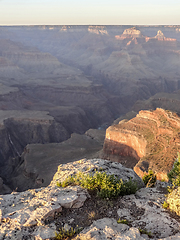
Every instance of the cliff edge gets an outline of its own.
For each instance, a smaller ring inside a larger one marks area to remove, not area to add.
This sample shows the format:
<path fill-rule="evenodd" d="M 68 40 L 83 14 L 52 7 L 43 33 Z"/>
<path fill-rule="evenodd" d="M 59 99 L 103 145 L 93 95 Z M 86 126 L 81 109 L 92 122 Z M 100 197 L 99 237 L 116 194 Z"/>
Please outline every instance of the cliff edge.
<path fill-rule="evenodd" d="M 55 232 L 62 228 L 66 230 L 73 228 L 76 229 L 78 225 L 81 230 L 80 234 L 74 236 L 73 239 L 79 240 L 90 239 L 103 240 L 110 239 L 114 240 L 121 239 L 132 239 L 146 240 L 151 238 L 160 240 L 179 239 L 179 225 L 178 221 L 174 219 L 161 207 L 165 199 L 164 194 L 158 190 L 158 186 L 155 188 L 141 188 L 136 193 L 131 195 L 121 196 L 116 199 L 108 199 L 102 200 L 93 195 L 85 189 L 79 186 L 57 187 L 56 183 L 60 181 L 65 180 L 68 176 L 73 175 L 79 171 L 92 174 L 96 171 L 105 171 L 109 174 L 113 174 L 125 181 L 131 178 L 133 181 L 137 181 L 143 187 L 142 181 L 132 169 L 125 168 L 119 163 L 111 162 L 107 160 L 97 159 L 83 159 L 72 163 L 63 164 L 58 167 L 58 170 L 49 186 L 37 189 L 32 189 L 20 193 L 16 192 L 6 195 L 0 195 L 0 240 L 7 240 L 11 239 L 16 240 L 24 239 L 39 240 L 55 240 Z M 118 221 L 118 218 L 127 220 L 128 225 Z"/>
<path fill-rule="evenodd" d="M 151 168 L 157 175 L 158 180 L 167 179 L 167 173 L 171 170 L 175 160 L 177 156 L 177 152 L 180 151 L 180 135 L 179 131 L 180 123 L 180 119 L 177 114 L 163 109 L 158 108 L 154 111 L 140 111 L 135 118 L 128 121 L 124 120 L 119 122 L 119 124 L 109 127 L 106 131 L 106 136 L 103 149 L 105 156 L 109 159 L 120 162 L 129 167 L 134 168 L 135 172 L 141 177 Z"/>

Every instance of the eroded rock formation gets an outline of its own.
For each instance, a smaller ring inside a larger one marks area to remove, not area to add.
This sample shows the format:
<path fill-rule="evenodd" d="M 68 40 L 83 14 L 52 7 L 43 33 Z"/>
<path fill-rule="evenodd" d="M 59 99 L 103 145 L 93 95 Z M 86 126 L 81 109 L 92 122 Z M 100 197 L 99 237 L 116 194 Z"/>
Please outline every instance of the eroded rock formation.
<path fill-rule="evenodd" d="M 70 175 L 80 171 L 87 173 L 93 173 L 97 170 L 101 171 L 105 171 L 109 174 L 113 174 L 125 180 L 131 179 L 138 182 L 139 186 L 143 186 L 142 181 L 132 169 L 125 168 L 119 163 L 111 162 L 107 160 L 97 159 L 91 159 L 89 160 L 84 159 L 71 163 L 63 164 L 58 167 L 58 170 L 49 186 L 34 190 L 29 190 L 21 193 L 15 192 L 11 194 L 0 196 L 0 240 L 7 240 L 11 239 L 15 240 L 26 239 L 38 240 L 55 239 L 55 232 L 59 230 L 59 225 L 67 229 L 76 227 L 76 220 L 78 211 L 81 212 L 81 222 L 86 221 L 85 217 L 86 211 L 90 211 L 89 214 L 94 211 L 97 211 L 94 200 L 92 199 L 87 190 L 77 186 L 69 186 L 65 188 L 61 188 L 57 187 L 56 183 L 66 179 Z M 142 188 L 133 195 L 125 196 L 111 202 L 113 212 L 109 210 L 111 205 L 108 206 L 108 210 L 104 213 L 105 217 L 101 218 L 99 215 L 96 219 L 90 226 L 82 225 L 85 227 L 83 231 L 75 237 L 76 240 L 91 239 L 103 240 L 108 239 L 137 239 L 144 240 L 150 239 L 147 234 L 140 233 L 140 229 L 147 233 L 151 232 L 151 238 L 160 240 L 179 239 L 180 235 L 176 234 L 179 230 L 179 223 L 174 219 L 162 208 L 162 204 L 165 199 L 164 194 L 159 191 L 157 187 L 152 189 Z M 116 222 L 119 218 L 128 220 L 128 225 Z M 87 207 L 90 201 L 94 203 L 92 209 Z M 101 207 L 109 203 L 109 201 L 104 200 Z M 81 229 L 81 223 L 77 223 Z M 83 212 L 80 211 L 82 207 Z"/>
<path fill-rule="evenodd" d="M 6 173 L 6 181 L 12 189 L 16 189 L 19 191 L 23 191 L 34 188 L 45 187 L 49 185 L 56 171 L 59 164 L 64 164 L 70 162 L 76 161 L 82 158 L 90 158 L 98 156 L 98 152 L 102 149 L 105 135 L 105 131 L 101 130 L 91 129 L 82 135 L 74 133 L 69 139 L 60 143 L 28 144 L 25 148 L 23 153 L 19 159 L 19 164 L 13 166 L 13 171 L 8 176 Z M 10 166 L 9 169 L 10 172 Z"/>
<path fill-rule="evenodd" d="M 180 149 L 180 137 L 179 135 L 180 119 L 176 114 L 169 111 L 157 108 L 155 111 L 140 111 L 135 118 L 128 121 L 120 121 L 119 124 L 111 126 L 106 130 L 106 136 L 104 146 L 104 152 L 106 156 L 113 160 L 123 162 L 124 164 L 134 168 L 135 172 L 142 177 L 144 173 L 151 169 L 156 173 L 158 179 L 167 179 L 167 173 L 171 170 L 177 155 L 177 153 Z M 125 160 L 121 160 L 123 156 Z M 125 158 L 129 156 L 129 159 Z"/>

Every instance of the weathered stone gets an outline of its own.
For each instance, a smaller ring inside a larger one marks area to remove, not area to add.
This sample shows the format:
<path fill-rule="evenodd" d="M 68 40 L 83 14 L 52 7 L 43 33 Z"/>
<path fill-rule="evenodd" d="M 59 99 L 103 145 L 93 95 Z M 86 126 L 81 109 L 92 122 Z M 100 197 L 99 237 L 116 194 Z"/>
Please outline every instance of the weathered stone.
<path fill-rule="evenodd" d="M 33 237 L 34 235 L 35 239 L 41 240 L 44 240 L 52 238 L 55 238 L 55 235 L 56 229 L 48 227 L 49 226 L 39 226 L 33 233 Z"/>
<path fill-rule="evenodd" d="M 88 174 L 89 173 L 93 173 L 96 171 L 94 170 L 100 171 L 104 171 L 108 174 L 113 174 L 124 181 L 128 181 L 128 180 L 132 179 L 132 181 L 136 181 L 139 187 L 143 187 L 144 185 L 143 181 L 142 181 L 132 169 L 124 167 L 122 164 L 116 162 L 112 162 L 108 160 L 98 159 L 89 159 L 91 160 L 81 159 L 83 160 L 76 161 L 71 163 L 63 164 L 58 167 L 58 170 L 54 176 L 53 180 L 52 180 L 51 184 L 54 185 L 61 179 L 61 181 L 64 181 L 69 175 L 73 175 L 80 171 Z"/>
<path fill-rule="evenodd" d="M 58 213 L 62 211 L 61 203 L 66 207 L 78 208 L 78 207 L 82 206 L 88 195 L 87 191 L 78 186 L 69 187 L 65 188 L 60 188 L 55 185 L 51 185 L 51 186 L 44 188 L 33 190 L 29 190 L 24 192 L 18 193 L 14 193 L 7 195 L 1 196 L 0 200 L 0 204 L 2 215 L 2 223 L 0 226 L 0 230 L 2 238 L 7 235 L 11 239 L 17 239 L 21 239 L 20 235 L 16 238 L 15 235 L 17 235 L 16 230 L 14 229 L 19 229 L 18 234 L 22 234 L 25 226 L 28 229 L 33 226 L 35 227 L 35 231 L 39 226 L 46 224 L 48 221 L 52 221 Z M 39 235 L 35 237 L 41 239 Z"/>
<path fill-rule="evenodd" d="M 36 210 L 31 213 L 30 217 L 26 223 L 25 222 L 24 226 L 29 226 L 27 227 L 33 226 L 39 224 L 43 224 L 43 222 L 51 220 L 53 220 L 55 216 L 55 214 L 57 214 L 62 211 L 62 207 L 58 204 L 60 203 L 52 202 L 51 203 L 47 203 L 45 206 L 37 208 Z"/>
<path fill-rule="evenodd" d="M 69 231 L 71 227 L 71 226 L 66 223 L 64 225 L 64 229 L 65 231 Z"/>
<path fill-rule="evenodd" d="M 139 230 L 135 228 L 131 228 L 128 226 L 124 224 L 118 224 L 116 220 L 112 218 L 113 219 L 108 218 L 104 218 L 93 222 L 95 223 L 93 223 L 89 228 L 83 230 L 75 239 L 76 240 L 84 240 L 84 239 L 88 240 L 92 239 L 93 240 L 103 240 L 110 239 L 114 240 L 127 239 L 131 240 L 135 239 L 144 240 L 144 238 L 140 236 L 140 234 Z"/>
<path fill-rule="evenodd" d="M 164 194 L 161 193 L 155 188 L 152 189 L 148 188 L 138 190 L 135 195 L 125 196 L 123 198 L 123 206 L 117 212 L 120 218 L 130 221 L 132 226 L 138 228 L 146 229 L 147 231 L 152 233 L 153 237 L 166 237 L 170 236 L 179 231 L 179 223 L 175 220 L 170 217 L 166 211 L 162 208 L 162 204 L 165 198 Z"/>
<path fill-rule="evenodd" d="M 66 177 L 79 171 L 92 173 L 96 170 L 105 171 L 109 174 L 114 174 L 125 181 L 131 178 L 138 181 L 142 184 L 138 176 L 134 173 L 132 169 L 128 169 L 124 167 L 119 163 L 109 161 L 100 159 L 88 160 L 83 159 L 79 161 L 60 166 L 51 184 L 47 187 L 23 192 L 19 193 L 15 192 L 11 194 L 0 196 L 1 221 L 0 228 L 0 240 L 18 240 L 23 239 L 42 240 L 55 238 L 56 226 L 53 222 L 56 215 L 61 211 L 62 207 L 74 208 L 81 207 L 86 199 L 90 196 L 86 190 L 78 186 L 69 186 L 65 188 L 57 187 L 56 183 L 65 179 Z M 172 236 L 179 230 L 179 223 L 168 215 L 168 213 L 162 208 L 162 204 L 165 198 L 163 194 L 155 188 L 142 188 L 133 195 L 124 196 L 121 201 L 122 207 L 117 212 L 121 219 L 126 219 L 131 222 L 132 228 L 124 224 L 118 224 L 117 220 L 108 218 L 100 219 L 94 222 L 91 226 L 84 229 L 80 234 L 75 237 L 76 240 L 92 239 L 101 240 L 108 239 L 117 240 L 138 239 L 140 240 L 149 239 L 146 234 L 140 234 L 138 228 L 145 229 L 153 234 L 153 238 L 156 239 L 165 237 L 165 240 L 170 240 L 170 235 L 174 240 L 179 238 L 179 235 Z M 64 227 L 68 229 L 73 221 L 72 214 Z M 47 225 L 50 220 L 51 224 Z"/>
<path fill-rule="evenodd" d="M 162 239 L 162 238 L 158 240 L 179 240 L 180 238 L 180 234 L 179 233 L 177 234 L 176 235 L 165 238 Z"/>
<path fill-rule="evenodd" d="M 165 195 L 160 192 L 157 188 L 142 188 L 138 190 L 135 194 L 136 197 L 142 199 L 147 199 L 149 200 L 159 202 L 157 203 L 161 204 L 163 203 L 165 199 Z"/>
<path fill-rule="evenodd" d="M 53 194 L 52 197 L 53 200 L 58 203 L 65 208 L 78 208 L 82 206 L 84 202 L 89 196 L 89 195 L 86 189 L 82 189 L 81 187 L 77 186 L 69 186 L 65 188 L 57 188 L 55 189 Z"/>

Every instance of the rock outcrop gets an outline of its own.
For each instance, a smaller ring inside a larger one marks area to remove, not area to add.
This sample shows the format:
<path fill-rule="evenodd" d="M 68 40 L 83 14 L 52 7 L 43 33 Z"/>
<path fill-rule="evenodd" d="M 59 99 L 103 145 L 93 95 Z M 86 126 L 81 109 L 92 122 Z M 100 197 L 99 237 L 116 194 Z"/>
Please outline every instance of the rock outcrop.
<path fill-rule="evenodd" d="M 135 38 L 139 37 L 138 38 L 143 36 L 140 30 L 136 29 L 136 27 L 131 27 L 133 28 L 125 29 L 122 35 L 117 35 L 114 37 L 118 40 L 123 40 L 127 38 Z"/>
<path fill-rule="evenodd" d="M 105 26 L 89 26 L 88 28 L 88 32 L 96 34 L 100 34 L 105 35 L 103 34 L 107 35 L 108 34 L 107 30 Z"/>
<path fill-rule="evenodd" d="M 142 101 L 137 101 L 133 107 L 133 109 L 135 112 L 139 112 L 141 110 L 153 109 L 154 110 L 157 108 L 161 108 L 175 112 L 180 113 L 180 92 L 179 90 L 172 93 L 163 93 L 165 92 L 158 93 L 146 100 Z"/>
<path fill-rule="evenodd" d="M 63 181 L 70 175 L 76 174 L 80 171 L 81 172 L 92 173 L 96 171 L 104 171 L 108 174 L 113 174 L 124 181 L 128 181 L 130 179 L 137 182 L 138 187 L 143 187 L 144 185 L 142 181 L 135 172 L 131 169 L 124 167 L 120 164 L 115 162 L 111 162 L 107 160 L 99 159 L 85 160 L 87 159 L 81 159 L 81 160 L 58 166 L 58 170 L 54 176 L 53 180 L 51 183 L 55 185 L 60 178 L 62 182 Z"/>
<path fill-rule="evenodd" d="M 170 41 L 175 42 L 176 40 L 177 39 L 169 38 L 165 37 L 162 31 L 160 30 L 158 30 L 157 35 L 154 37 L 158 39 L 158 41 Z"/>
<path fill-rule="evenodd" d="M 106 131 L 106 136 L 104 146 L 104 150 L 105 156 L 111 159 L 116 161 L 123 162 L 127 166 L 134 167 L 135 172 L 142 177 L 150 168 L 156 173 L 159 180 L 166 179 L 167 181 L 167 173 L 171 170 L 177 155 L 177 153 L 180 149 L 180 137 L 179 135 L 180 119 L 177 114 L 158 108 L 154 111 L 140 111 L 135 118 L 128 121 L 120 121 L 118 125 L 114 125 L 109 127 Z M 124 158 L 122 161 L 122 156 Z"/>
<path fill-rule="evenodd" d="M 4 178 L 9 177 L 16 166 L 19 165 L 19 162 L 12 159 L 12 157 L 20 157 L 23 151 L 25 146 L 29 143 L 39 143 L 58 142 L 62 141 L 68 138 L 69 135 L 67 131 L 61 124 L 56 122 L 53 117 L 49 116 L 48 112 L 42 111 L 0 111 L 0 141 L 1 145 L 0 160 L 1 169 L 0 170 L 0 175 Z"/>
<path fill-rule="evenodd" d="M 67 164 L 60 165 L 57 172 L 49 186 L 33 190 L 29 190 L 21 193 L 15 192 L 0 197 L 0 240 L 7 240 L 11 239 L 16 240 L 25 239 L 40 240 L 55 239 L 55 232 L 58 232 L 58 226 L 63 224 L 64 229 L 69 229 L 72 225 L 73 229 L 75 220 L 71 217 L 78 217 L 77 211 L 84 207 L 85 201 L 87 205 L 91 197 L 86 190 L 78 186 L 71 186 L 64 188 L 60 188 L 56 186 L 57 182 L 62 181 L 68 176 L 75 174 L 78 170 L 88 173 L 92 173 L 96 170 L 105 171 L 110 174 L 114 174 L 125 180 L 131 178 L 137 181 L 142 187 L 142 181 L 133 170 L 125 168 L 119 163 L 111 162 L 107 160 L 98 159 L 88 160 L 82 159 L 82 160 Z M 162 204 L 165 198 L 163 194 L 156 188 L 150 189 L 146 188 L 142 188 L 133 195 L 125 196 L 113 201 L 113 205 L 114 216 L 111 211 L 111 217 L 99 218 L 90 225 L 92 226 L 86 226 L 83 231 L 73 238 L 77 240 L 90 239 L 102 240 L 107 239 L 138 239 L 142 240 L 149 239 L 147 233 L 151 234 L 151 238 L 160 240 L 179 239 L 180 235 L 176 233 L 179 231 L 179 223 L 174 219 L 162 208 Z M 127 220 L 128 225 L 117 222 L 118 218 Z M 67 212 L 68 217 L 64 223 L 64 216 Z M 105 199 L 103 204 L 106 204 Z M 95 207 L 95 203 L 92 205 Z M 93 208 L 90 210 L 93 212 Z"/>

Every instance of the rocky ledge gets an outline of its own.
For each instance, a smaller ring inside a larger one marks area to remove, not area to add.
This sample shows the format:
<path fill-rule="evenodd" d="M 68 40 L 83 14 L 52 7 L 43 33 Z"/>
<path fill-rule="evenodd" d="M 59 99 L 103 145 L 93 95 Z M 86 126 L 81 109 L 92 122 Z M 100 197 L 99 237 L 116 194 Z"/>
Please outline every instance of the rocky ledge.
<path fill-rule="evenodd" d="M 175 160 L 177 156 L 177 152 L 180 151 L 180 134 L 179 130 L 180 126 L 180 119 L 177 114 L 163 109 L 158 108 L 154 111 L 140 111 L 135 118 L 128 121 L 124 120 L 119 122 L 119 124 L 111 126 L 106 130 L 106 136 L 104 144 L 104 151 L 105 157 L 111 160 L 121 162 L 126 166 L 134 168 L 135 172 L 141 177 L 151 168 L 157 175 L 157 179 L 162 180 L 162 179 L 167 180 L 167 174 L 172 168 Z"/>
<path fill-rule="evenodd" d="M 143 187 L 143 182 L 132 169 L 125 168 L 119 163 L 109 161 L 100 159 L 94 159 L 88 160 L 84 159 L 71 163 L 59 165 L 57 172 L 49 186 L 43 188 L 25 191 L 20 193 L 16 192 L 6 195 L 0 195 L 0 240 L 14 239 L 12 240 L 29 239 L 37 240 L 44 239 L 55 239 L 55 232 L 62 226 L 66 229 L 76 226 L 78 217 L 79 217 L 79 227 L 83 226 L 84 228 L 79 234 L 73 237 L 75 240 L 86 239 L 114 239 L 150 239 L 146 233 L 151 234 L 153 239 L 162 239 L 167 240 L 180 238 L 179 229 L 179 222 L 171 217 L 166 210 L 162 209 L 162 204 L 165 198 L 158 185 L 154 188 L 141 188 L 133 195 L 124 196 L 111 201 L 107 200 L 96 201 L 96 197 L 92 198 L 86 190 L 78 186 L 71 186 L 64 188 L 57 187 L 56 183 L 63 180 L 79 171 L 88 173 L 98 171 L 105 171 L 109 174 L 113 174 L 124 180 L 132 179 L 134 181 L 138 182 L 139 187 Z M 116 220 L 120 219 L 127 219 L 128 225 L 120 223 Z M 103 213 L 94 217 L 93 210 L 97 213 L 101 209 Z M 98 203 L 100 204 L 99 209 L 95 208 Z M 88 219 L 92 219 L 85 225 Z M 158 183 L 161 185 L 166 183 Z"/>

